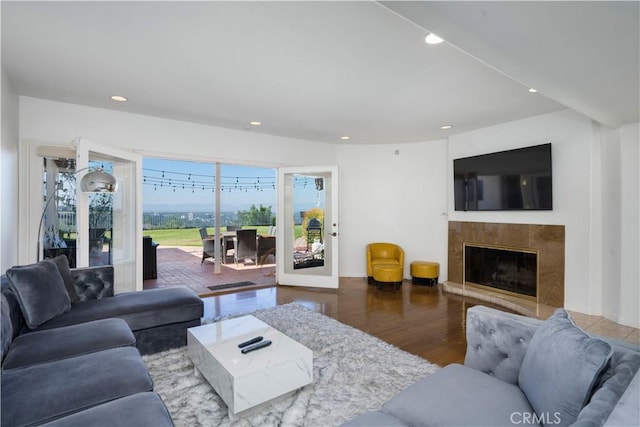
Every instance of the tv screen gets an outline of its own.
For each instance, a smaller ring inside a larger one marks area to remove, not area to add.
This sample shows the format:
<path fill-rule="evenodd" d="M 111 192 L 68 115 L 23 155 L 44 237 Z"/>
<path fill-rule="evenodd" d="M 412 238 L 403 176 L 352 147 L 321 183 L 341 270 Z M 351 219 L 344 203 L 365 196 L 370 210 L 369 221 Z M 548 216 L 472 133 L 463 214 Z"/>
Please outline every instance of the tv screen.
<path fill-rule="evenodd" d="M 454 159 L 454 187 L 455 211 L 510 210 L 552 210 L 552 176 L 551 143 L 540 145 L 458 159 Z"/>

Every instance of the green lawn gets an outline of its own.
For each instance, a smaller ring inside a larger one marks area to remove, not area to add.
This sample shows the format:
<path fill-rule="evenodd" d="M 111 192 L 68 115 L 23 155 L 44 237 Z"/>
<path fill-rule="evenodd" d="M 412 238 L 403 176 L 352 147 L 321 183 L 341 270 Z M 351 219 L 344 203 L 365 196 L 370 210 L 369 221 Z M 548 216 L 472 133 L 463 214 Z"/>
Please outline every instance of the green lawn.
<path fill-rule="evenodd" d="M 147 230 L 143 230 L 143 236 L 151 236 L 153 241 L 158 243 L 163 246 L 199 246 L 202 244 L 198 228 L 192 228 L 190 229 L 169 229 Z M 258 234 L 266 234 L 269 226 L 247 226 L 246 228 L 256 228 Z M 298 225 L 295 232 L 297 237 L 302 234 L 301 226 Z M 209 234 L 213 234 L 214 230 L 211 226 L 208 230 Z M 221 232 L 227 231 L 225 227 L 221 228 Z"/>
<path fill-rule="evenodd" d="M 148 230 L 143 230 L 143 236 L 151 236 L 153 241 L 158 243 L 162 246 L 202 246 L 199 230 L 195 228 L 192 229 L 170 229 Z"/>

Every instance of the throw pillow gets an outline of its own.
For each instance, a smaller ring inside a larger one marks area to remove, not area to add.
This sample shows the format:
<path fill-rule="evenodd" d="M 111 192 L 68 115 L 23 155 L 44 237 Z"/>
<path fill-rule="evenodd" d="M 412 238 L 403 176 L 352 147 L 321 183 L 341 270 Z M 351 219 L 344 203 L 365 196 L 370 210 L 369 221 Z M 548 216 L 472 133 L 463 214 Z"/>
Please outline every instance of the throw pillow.
<path fill-rule="evenodd" d="M 521 367 L 518 380 L 520 386 L 538 417 L 556 425 L 569 425 L 575 422 L 579 413 L 587 402 L 602 370 L 606 367 L 612 353 L 611 345 L 604 341 L 590 336 L 575 325 L 564 308 L 558 310 L 537 329 L 532 338 L 525 354 Z"/>
<path fill-rule="evenodd" d="M 62 277 L 56 264 L 52 261 L 47 259 L 35 264 L 13 267 L 7 270 L 6 276 L 20 306 L 28 328 L 34 329 L 49 320 L 69 310 L 71 306 L 69 296 L 66 291 Z"/>
<path fill-rule="evenodd" d="M 81 300 L 74 285 L 67 257 L 63 255 L 60 255 L 56 257 L 51 259 L 57 266 L 64 283 L 64 285 L 69 296 L 71 304 L 73 304 Z"/>

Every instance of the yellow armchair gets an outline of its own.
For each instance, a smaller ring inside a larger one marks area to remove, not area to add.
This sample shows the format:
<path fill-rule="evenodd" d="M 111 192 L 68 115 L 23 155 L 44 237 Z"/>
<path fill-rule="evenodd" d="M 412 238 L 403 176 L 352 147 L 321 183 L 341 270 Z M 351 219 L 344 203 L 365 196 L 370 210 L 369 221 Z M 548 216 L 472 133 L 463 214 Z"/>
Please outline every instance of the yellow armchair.
<path fill-rule="evenodd" d="M 403 268 L 404 266 L 404 250 L 398 245 L 390 243 L 377 242 L 379 243 L 371 243 L 367 245 L 366 255 L 367 259 L 367 274 L 369 283 L 372 283 L 373 277 L 373 266 L 383 264 L 397 265 Z"/>

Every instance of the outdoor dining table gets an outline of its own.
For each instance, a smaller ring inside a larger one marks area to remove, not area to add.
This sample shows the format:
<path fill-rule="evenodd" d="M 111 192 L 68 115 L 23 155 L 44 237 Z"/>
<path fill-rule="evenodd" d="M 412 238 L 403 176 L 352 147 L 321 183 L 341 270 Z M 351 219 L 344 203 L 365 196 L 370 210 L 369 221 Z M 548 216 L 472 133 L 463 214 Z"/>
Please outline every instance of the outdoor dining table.
<path fill-rule="evenodd" d="M 268 252 L 275 253 L 275 240 L 276 236 L 264 234 L 256 234 L 256 245 L 259 258 L 260 257 Z M 237 236 L 235 231 L 227 232 L 220 233 L 221 247 L 222 252 L 225 256 L 222 257 L 222 264 L 226 263 L 226 257 L 229 249 L 235 249 L 237 245 Z M 216 237 L 210 236 L 205 239 L 213 241 Z"/>

